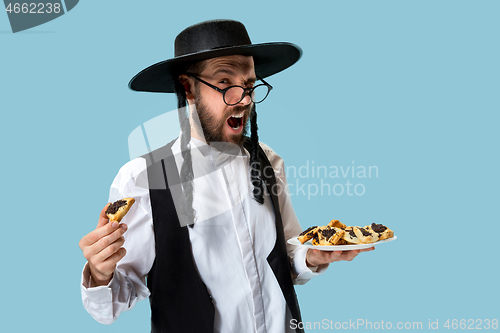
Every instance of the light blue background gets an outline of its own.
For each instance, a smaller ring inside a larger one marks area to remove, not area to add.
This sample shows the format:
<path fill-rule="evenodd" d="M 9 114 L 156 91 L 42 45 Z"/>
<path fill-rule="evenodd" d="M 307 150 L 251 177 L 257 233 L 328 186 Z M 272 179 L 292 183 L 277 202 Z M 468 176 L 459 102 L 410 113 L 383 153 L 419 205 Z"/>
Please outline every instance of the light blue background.
<path fill-rule="evenodd" d="M 381 222 L 393 228 L 399 239 L 351 261 L 332 264 L 327 273 L 296 289 L 305 322 L 328 320 L 335 322 L 364 319 L 374 322 L 422 322 L 425 329 L 429 320 L 438 320 L 441 331 L 446 319 L 500 319 L 498 277 L 499 139 L 500 1 L 369 1 L 241 2 L 181 1 L 81 1 L 72 11 L 50 23 L 12 35 L 6 13 L 0 13 L 0 92 L 2 164 L 2 238 L 0 242 L 2 299 L 0 332 L 149 332 L 149 303 L 145 300 L 109 327 L 95 322 L 82 307 L 79 287 L 80 273 L 85 261 L 78 246 L 79 239 L 95 227 L 100 209 L 106 204 L 109 186 L 121 165 L 128 161 L 127 137 L 133 129 L 150 119 L 175 108 L 174 95 L 135 93 L 127 89 L 128 80 L 148 65 L 173 56 L 173 39 L 183 28 L 206 19 L 231 18 L 244 22 L 254 42 L 290 41 L 303 47 L 303 57 L 295 66 L 267 80 L 276 88 L 259 109 L 260 139 L 284 157 L 288 167 L 310 164 L 330 166 L 378 166 L 378 179 L 327 179 L 331 183 L 364 183 L 367 192 L 362 196 L 293 196 L 294 207 L 303 227 L 328 223 L 333 217 L 353 226 Z M 301 179 L 316 184 L 320 179 Z"/>

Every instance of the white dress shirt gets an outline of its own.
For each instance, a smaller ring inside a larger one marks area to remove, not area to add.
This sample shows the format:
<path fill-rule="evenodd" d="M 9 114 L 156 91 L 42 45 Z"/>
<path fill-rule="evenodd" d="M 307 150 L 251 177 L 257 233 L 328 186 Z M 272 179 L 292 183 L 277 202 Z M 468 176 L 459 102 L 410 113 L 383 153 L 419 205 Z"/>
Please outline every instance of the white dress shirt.
<path fill-rule="evenodd" d="M 276 240 L 275 217 L 271 199 L 265 188 L 265 204 L 259 205 L 253 198 L 252 192 L 253 188 L 249 178 L 249 154 L 244 148 L 228 154 L 193 138 L 191 142 L 194 179 L 194 196 L 193 205 L 197 218 L 194 228 L 188 228 L 194 261 L 201 277 L 212 297 L 215 307 L 214 332 L 294 332 L 290 327 L 291 315 L 274 274 L 266 259 L 273 248 Z M 112 324 L 122 312 L 132 309 L 138 301 L 148 298 L 150 293 L 145 283 L 145 279 L 153 264 L 155 257 L 155 243 L 149 191 L 145 186 L 138 186 L 140 176 L 147 169 L 146 160 L 140 157 L 129 162 L 122 167 L 111 185 L 109 203 L 127 197 L 133 197 L 136 202 L 122 221 L 129 227 L 124 235 L 127 254 L 118 264 L 109 285 L 90 288 L 90 276 L 88 265 L 85 265 L 82 276 L 81 290 L 84 307 L 99 323 Z M 292 206 L 284 172 L 284 162 L 274 151 L 264 144 L 260 143 L 273 168 L 277 183 L 277 193 L 286 241 L 298 235 L 302 230 Z M 293 284 L 304 284 L 313 277 L 323 273 L 326 268 L 315 270 L 308 269 L 305 260 L 307 248 L 297 247 L 287 244 L 287 251 L 292 261 Z M 182 158 L 178 139 L 172 147 L 178 169 L 181 170 Z"/>

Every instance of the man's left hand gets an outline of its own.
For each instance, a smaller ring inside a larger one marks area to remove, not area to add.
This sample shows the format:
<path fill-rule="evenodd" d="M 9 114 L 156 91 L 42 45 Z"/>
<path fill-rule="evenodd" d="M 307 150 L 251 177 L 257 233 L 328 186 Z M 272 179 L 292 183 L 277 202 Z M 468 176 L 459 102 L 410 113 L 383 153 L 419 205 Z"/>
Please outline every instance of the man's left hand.
<path fill-rule="evenodd" d="M 306 256 L 306 263 L 308 267 L 312 267 L 326 265 L 336 261 L 350 261 L 354 259 L 359 253 L 364 252 L 372 251 L 376 248 L 373 247 L 364 249 L 347 251 L 323 251 L 315 249 L 309 249 Z"/>

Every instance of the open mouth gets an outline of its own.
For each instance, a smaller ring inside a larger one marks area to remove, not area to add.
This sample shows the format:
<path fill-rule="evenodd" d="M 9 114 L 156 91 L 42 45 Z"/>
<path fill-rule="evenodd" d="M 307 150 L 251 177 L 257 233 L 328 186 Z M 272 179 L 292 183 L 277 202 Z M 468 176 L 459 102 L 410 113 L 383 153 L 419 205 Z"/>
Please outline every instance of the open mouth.
<path fill-rule="evenodd" d="M 243 121 L 244 111 L 240 113 L 241 114 L 230 116 L 227 120 L 227 122 L 230 127 L 235 130 L 238 130 L 242 125 L 243 127 Z"/>

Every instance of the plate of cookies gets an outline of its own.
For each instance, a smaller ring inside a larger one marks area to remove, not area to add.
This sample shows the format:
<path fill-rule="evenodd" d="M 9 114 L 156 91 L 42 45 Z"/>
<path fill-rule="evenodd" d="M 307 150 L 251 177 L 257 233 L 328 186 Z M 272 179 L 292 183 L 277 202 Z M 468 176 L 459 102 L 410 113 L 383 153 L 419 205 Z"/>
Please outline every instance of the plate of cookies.
<path fill-rule="evenodd" d="M 384 225 L 373 223 L 364 227 L 352 226 L 347 226 L 338 220 L 332 220 L 327 226 L 313 226 L 303 231 L 298 237 L 289 239 L 288 243 L 294 245 L 301 245 L 316 249 L 330 251 L 342 251 L 355 250 L 367 248 L 383 243 L 392 241 L 397 238 L 392 230 Z"/>

